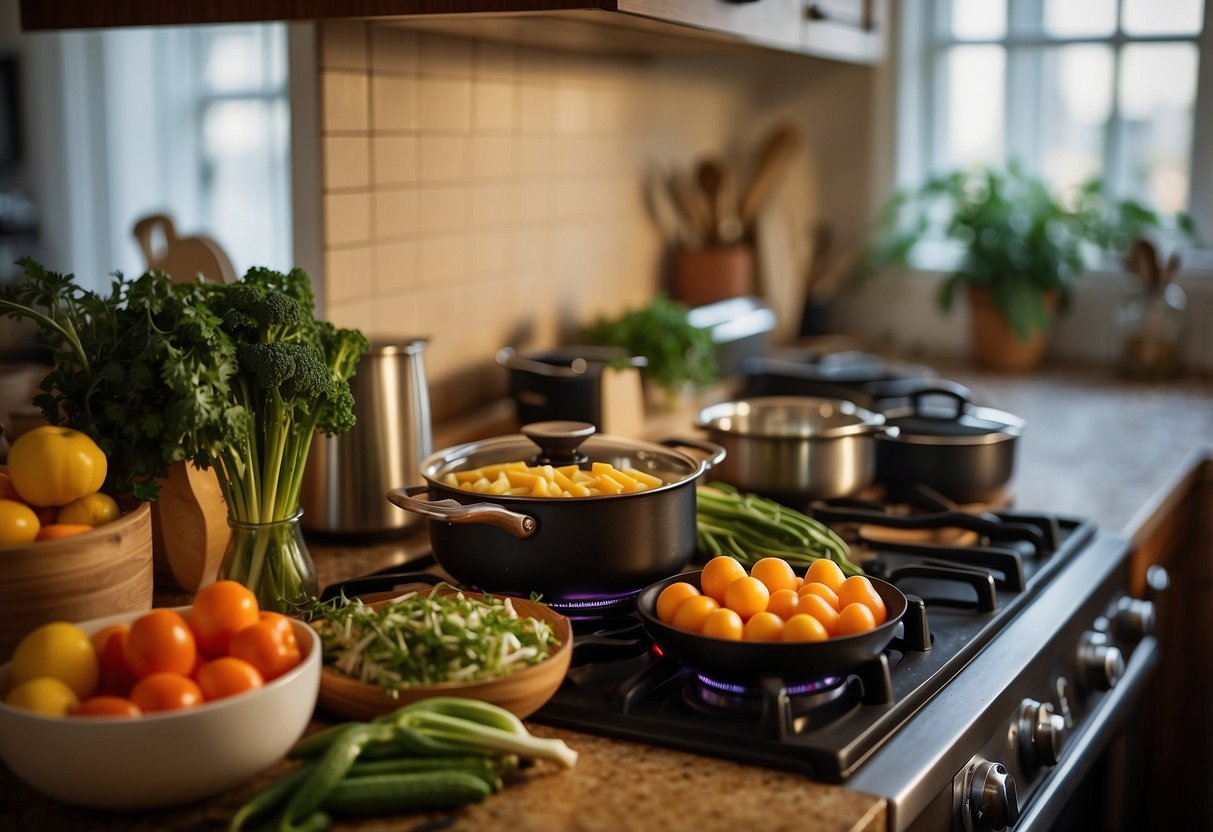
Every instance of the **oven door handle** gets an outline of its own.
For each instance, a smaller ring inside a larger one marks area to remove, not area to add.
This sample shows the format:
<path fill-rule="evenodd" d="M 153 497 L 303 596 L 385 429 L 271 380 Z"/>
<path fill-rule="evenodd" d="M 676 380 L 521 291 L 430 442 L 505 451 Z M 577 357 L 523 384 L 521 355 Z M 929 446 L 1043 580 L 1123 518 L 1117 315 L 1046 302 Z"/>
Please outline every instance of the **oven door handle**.
<path fill-rule="evenodd" d="M 1125 673 L 1100 705 L 1093 719 L 1088 720 L 1084 731 L 1072 740 L 1060 763 L 1036 795 L 1015 828 L 1017 832 L 1049 829 L 1059 813 L 1093 765 L 1100 752 L 1106 748 L 1114 734 L 1121 729 L 1135 706 L 1141 699 L 1146 686 L 1159 659 L 1158 640 L 1147 636 L 1139 642 L 1133 651 Z"/>

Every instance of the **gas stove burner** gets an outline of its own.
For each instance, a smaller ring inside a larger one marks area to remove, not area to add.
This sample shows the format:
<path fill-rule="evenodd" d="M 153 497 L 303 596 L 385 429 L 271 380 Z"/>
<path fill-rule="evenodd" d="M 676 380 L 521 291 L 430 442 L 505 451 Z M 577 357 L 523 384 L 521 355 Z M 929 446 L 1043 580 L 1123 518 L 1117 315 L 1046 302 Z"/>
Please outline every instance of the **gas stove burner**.
<path fill-rule="evenodd" d="M 629 615 L 635 611 L 635 600 L 640 592 L 636 592 L 617 596 L 577 598 L 558 601 L 547 602 L 547 606 L 564 615 L 574 622 L 601 620 Z"/>
<path fill-rule="evenodd" d="M 715 714 L 723 712 L 743 716 L 765 715 L 781 707 L 782 702 L 787 702 L 793 715 L 799 717 L 816 711 L 846 695 L 848 687 L 841 677 L 832 676 L 813 681 L 785 685 L 781 680 L 765 679 L 755 685 L 744 685 L 718 680 L 696 673 L 683 688 L 683 700 L 692 707 Z"/>

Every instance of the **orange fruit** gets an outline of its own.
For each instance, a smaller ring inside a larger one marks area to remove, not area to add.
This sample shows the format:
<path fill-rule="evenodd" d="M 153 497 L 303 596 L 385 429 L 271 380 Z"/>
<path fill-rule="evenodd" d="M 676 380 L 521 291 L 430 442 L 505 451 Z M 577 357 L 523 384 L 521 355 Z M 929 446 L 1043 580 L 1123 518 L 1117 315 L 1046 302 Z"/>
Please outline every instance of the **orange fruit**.
<path fill-rule="evenodd" d="M 845 606 L 839 614 L 837 629 L 837 635 L 842 636 L 855 634 L 869 631 L 875 628 L 876 624 L 872 611 L 869 607 L 861 603 L 852 603 Z"/>
<path fill-rule="evenodd" d="M 726 588 L 735 580 L 746 576 L 745 568 L 734 558 L 722 555 L 713 558 L 704 566 L 700 578 L 700 586 L 703 594 L 712 597 L 720 604 L 724 604 Z"/>
<path fill-rule="evenodd" d="M 835 610 L 839 610 L 839 599 L 837 593 L 827 585 L 819 582 L 806 582 L 798 592 L 799 595 L 810 594 L 815 594 L 821 597 L 829 603 Z"/>
<path fill-rule="evenodd" d="M 88 532 L 93 530 L 94 526 L 83 524 L 53 523 L 41 527 L 36 536 L 35 540 L 51 540 L 69 537 Z"/>
<path fill-rule="evenodd" d="M 791 589 L 781 589 L 771 593 L 767 606 L 767 611 L 774 613 L 786 621 L 796 614 L 799 599 L 795 591 Z"/>
<path fill-rule="evenodd" d="M 769 590 L 758 578 L 746 576 L 738 578 L 729 585 L 725 592 L 725 606 L 737 612 L 744 622 L 756 614 L 766 610 L 770 595 Z"/>
<path fill-rule="evenodd" d="M 833 636 L 838 634 L 839 612 L 829 605 L 827 601 L 819 596 L 811 593 L 807 593 L 800 596 L 797 612 L 810 615 L 818 620 L 825 628 L 828 634 Z"/>
<path fill-rule="evenodd" d="M 130 700 L 143 712 L 175 710 L 193 707 L 202 704 L 204 700 L 202 691 L 194 681 L 186 676 L 168 672 L 155 672 L 140 679 L 131 690 Z"/>
<path fill-rule="evenodd" d="M 793 616 L 785 624 L 782 635 L 782 640 L 786 642 L 810 642 L 823 641 L 829 638 L 829 634 L 823 624 L 811 615 L 801 613 Z"/>
<path fill-rule="evenodd" d="M 743 623 L 739 615 L 734 611 L 727 608 L 718 608 L 709 614 L 703 625 L 702 634 L 706 636 L 731 640 L 740 640 L 743 636 Z"/>
<path fill-rule="evenodd" d="M 132 718 L 142 716 L 142 711 L 130 700 L 122 697 L 107 695 L 98 695 L 84 701 L 69 713 L 73 716 L 90 716 L 123 717 Z"/>
<path fill-rule="evenodd" d="M 755 614 L 745 623 L 743 631 L 743 639 L 749 641 L 780 641 L 785 626 L 783 619 L 771 612 L 764 611 Z"/>
<path fill-rule="evenodd" d="M 750 576 L 758 578 L 772 594 L 781 589 L 790 589 L 795 590 L 797 577 L 792 568 L 785 560 L 775 557 L 767 557 L 761 559 L 754 564 L 750 571 Z"/>
<path fill-rule="evenodd" d="M 656 605 L 657 618 L 664 623 L 669 624 L 673 622 L 676 611 L 687 599 L 701 595 L 699 589 L 689 583 L 680 581 L 669 585 L 659 594 Z"/>
<path fill-rule="evenodd" d="M 701 633 L 708 617 L 720 607 L 710 596 L 700 595 L 685 600 L 678 608 L 671 625 L 676 628 L 697 633 Z"/>
<path fill-rule="evenodd" d="M 887 612 L 884 602 L 871 583 L 865 576 L 854 576 L 845 580 L 838 593 L 840 610 L 852 603 L 859 603 L 868 607 L 872 612 L 876 625 L 882 624 L 887 618 Z"/>
<path fill-rule="evenodd" d="M 846 578 L 840 567 L 833 561 L 826 558 L 821 558 L 813 562 L 807 571 L 804 579 L 806 583 L 817 582 L 824 584 L 837 593 Z"/>
<path fill-rule="evenodd" d="M 252 590 L 233 580 L 218 580 L 200 589 L 195 595 L 192 607 L 188 615 L 188 623 L 194 635 L 198 649 L 209 658 L 215 658 L 225 655 L 228 651 L 232 637 L 239 631 L 257 622 L 260 610 L 257 597 Z"/>

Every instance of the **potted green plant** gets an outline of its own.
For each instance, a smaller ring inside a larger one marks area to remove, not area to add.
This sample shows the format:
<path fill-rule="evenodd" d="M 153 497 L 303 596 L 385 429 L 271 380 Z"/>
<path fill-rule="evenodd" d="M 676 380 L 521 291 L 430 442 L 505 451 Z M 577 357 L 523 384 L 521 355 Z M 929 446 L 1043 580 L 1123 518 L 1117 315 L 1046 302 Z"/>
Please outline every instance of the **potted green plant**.
<path fill-rule="evenodd" d="M 651 404 L 654 398 L 671 401 L 688 390 L 709 384 L 717 379 L 716 347 L 709 330 L 695 327 L 690 323 L 686 305 L 659 294 L 644 307 L 627 311 L 615 317 L 600 317 L 582 330 L 581 337 L 586 344 L 623 347 L 632 355 L 646 357 L 647 365 L 643 370 Z"/>
<path fill-rule="evenodd" d="M 1124 253 L 1144 229 L 1160 227 L 1160 216 L 1133 200 L 1110 200 L 1100 180 L 1088 180 L 1064 198 L 1051 192 L 1044 183 L 1013 164 L 1006 167 L 958 171 L 931 178 L 918 189 L 898 191 L 886 206 L 876 239 L 869 249 L 869 264 L 907 264 L 910 254 L 925 238 L 947 238 L 960 246 L 959 260 L 940 286 L 937 304 L 946 312 L 952 308 L 958 288 L 963 286 L 970 302 L 975 356 L 982 366 L 1013 370 L 1029 369 L 1040 361 L 1056 318 L 1070 305 L 1073 286 L 1098 252 Z M 1190 224 L 1181 216 L 1180 227 Z"/>

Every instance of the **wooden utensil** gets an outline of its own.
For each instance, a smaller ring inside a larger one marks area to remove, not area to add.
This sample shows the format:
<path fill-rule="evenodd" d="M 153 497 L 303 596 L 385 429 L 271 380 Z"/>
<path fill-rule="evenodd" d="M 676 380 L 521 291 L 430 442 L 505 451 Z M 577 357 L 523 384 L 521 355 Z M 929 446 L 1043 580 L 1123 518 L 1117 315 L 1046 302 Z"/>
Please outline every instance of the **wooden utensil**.
<path fill-rule="evenodd" d="M 700 239 L 709 240 L 714 239 L 712 216 L 708 201 L 689 173 L 682 171 L 675 171 L 669 177 L 669 188 L 673 203 L 677 208 L 684 219 L 696 232 Z"/>
<path fill-rule="evenodd" d="M 757 158 L 753 174 L 745 189 L 740 203 L 739 216 L 742 223 L 748 227 L 769 200 L 784 177 L 803 141 L 801 131 L 792 123 L 784 123 L 773 130 L 764 142 Z"/>

